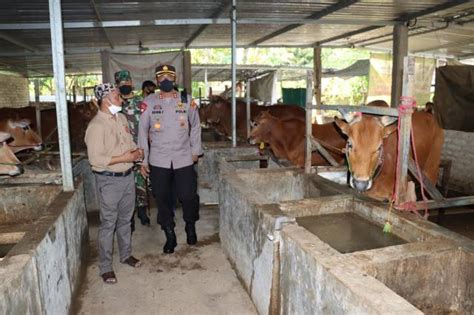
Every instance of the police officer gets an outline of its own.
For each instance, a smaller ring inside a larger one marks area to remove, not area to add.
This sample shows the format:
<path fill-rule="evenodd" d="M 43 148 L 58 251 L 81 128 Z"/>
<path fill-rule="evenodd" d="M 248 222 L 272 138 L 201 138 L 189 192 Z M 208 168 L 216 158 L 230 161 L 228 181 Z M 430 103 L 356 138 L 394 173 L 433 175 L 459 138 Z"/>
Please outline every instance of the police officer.
<path fill-rule="evenodd" d="M 148 96 L 144 101 L 146 108 L 140 119 L 139 130 L 139 147 L 144 149 L 144 159 L 142 163 L 141 171 L 144 176 L 150 176 L 152 187 L 152 192 L 156 200 L 158 209 L 158 221 L 166 235 L 166 243 L 163 249 L 164 253 L 173 253 L 177 244 L 174 229 L 175 225 L 171 193 L 173 182 L 178 198 L 181 202 L 183 211 L 183 218 L 186 224 L 185 229 L 187 236 L 187 244 L 194 245 L 197 241 L 195 223 L 199 218 L 199 197 L 197 193 L 197 176 L 193 163 L 198 161 L 198 156 L 202 154 L 201 143 L 201 131 L 197 105 L 191 101 L 190 96 L 182 97 L 174 89 L 176 77 L 175 68 L 171 65 L 162 65 L 156 68 L 155 74 L 160 92 Z"/>
<path fill-rule="evenodd" d="M 133 92 L 133 82 L 129 71 L 125 70 L 121 70 L 114 74 L 114 78 L 122 98 L 122 111 L 126 116 L 133 139 L 136 144 L 138 141 L 138 128 L 140 116 L 144 109 L 142 104 L 143 98 Z M 142 225 L 150 226 L 150 220 L 147 214 L 148 206 L 148 190 L 147 179 L 141 175 L 140 171 L 137 169 L 134 173 L 136 193 L 135 211 Z M 135 228 L 134 224 L 135 220 L 132 216 L 131 223 L 132 233 Z"/>
<path fill-rule="evenodd" d="M 85 138 L 89 161 L 95 176 L 100 204 L 100 223 L 98 240 L 99 246 L 99 264 L 100 274 L 105 283 L 116 283 L 116 277 L 112 267 L 113 244 L 114 234 L 116 232 L 120 257 L 120 261 L 133 267 L 140 267 L 140 261 L 131 255 L 131 237 L 130 220 L 133 214 L 135 199 L 135 186 L 132 172 L 133 162 L 143 158 L 143 152 L 137 149 L 130 132 L 126 118 L 121 113 L 120 94 L 111 84 L 107 83 L 95 86 L 95 95 L 99 102 L 100 108 L 96 116 L 92 119 L 87 128 Z"/>

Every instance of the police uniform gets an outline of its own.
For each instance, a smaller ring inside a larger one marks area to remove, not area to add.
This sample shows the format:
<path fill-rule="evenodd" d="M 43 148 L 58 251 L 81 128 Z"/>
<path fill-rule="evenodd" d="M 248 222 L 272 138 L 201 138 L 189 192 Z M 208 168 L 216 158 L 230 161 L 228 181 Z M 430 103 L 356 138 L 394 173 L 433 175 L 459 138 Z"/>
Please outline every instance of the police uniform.
<path fill-rule="evenodd" d="M 201 142 L 201 131 L 198 110 L 189 97 L 183 100 L 177 92 L 173 92 L 171 97 L 165 97 L 161 92 L 147 96 L 144 101 L 146 109 L 140 118 L 139 129 L 139 147 L 144 149 L 144 156 L 143 165 L 150 165 L 150 176 L 153 194 L 156 199 L 158 208 L 158 222 L 162 227 L 175 226 L 172 209 L 171 186 L 174 178 L 177 196 L 182 204 L 184 221 L 188 223 L 195 223 L 199 218 L 199 197 L 197 193 L 197 176 L 194 168 L 192 156 L 202 155 Z M 148 133 L 150 138 L 150 146 L 148 146 Z"/>

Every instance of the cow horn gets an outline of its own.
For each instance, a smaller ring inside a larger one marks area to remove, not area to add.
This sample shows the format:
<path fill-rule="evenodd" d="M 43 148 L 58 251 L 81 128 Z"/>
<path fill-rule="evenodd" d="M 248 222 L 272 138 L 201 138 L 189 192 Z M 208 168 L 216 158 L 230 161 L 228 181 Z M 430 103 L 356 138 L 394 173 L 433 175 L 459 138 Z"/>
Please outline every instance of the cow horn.
<path fill-rule="evenodd" d="M 379 119 L 381 123 L 384 127 L 388 126 L 394 123 L 398 120 L 398 117 L 390 116 L 383 116 L 379 118 Z"/>
<path fill-rule="evenodd" d="M 339 109 L 339 110 L 343 117 L 346 122 L 350 124 L 360 121 L 360 120 L 362 116 L 357 114 L 356 112 L 349 112 L 343 109 Z"/>
<path fill-rule="evenodd" d="M 11 137 L 12 136 L 8 133 L 4 132 L 0 132 L 0 143 L 4 142 L 5 141 Z"/>

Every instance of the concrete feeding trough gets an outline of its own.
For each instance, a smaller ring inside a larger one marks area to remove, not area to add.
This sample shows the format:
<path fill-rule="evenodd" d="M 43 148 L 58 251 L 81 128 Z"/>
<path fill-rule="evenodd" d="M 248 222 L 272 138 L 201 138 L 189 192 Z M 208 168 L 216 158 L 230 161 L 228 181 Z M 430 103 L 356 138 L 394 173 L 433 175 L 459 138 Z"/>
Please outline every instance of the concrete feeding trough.
<path fill-rule="evenodd" d="M 472 313 L 474 296 L 474 247 L 472 241 L 412 215 L 391 213 L 392 235 L 384 235 L 382 231 L 388 213 L 386 205 L 357 198 L 342 187 L 314 175 L 305 175 L 300 170 L 276 169 L 272 170 L 251 170 L 228 173 L 221 178 L 219 191 L 220 205 L 220 236 L 222 245 L 242 282 L 248 291 L 261 314 L 274 313 L 317 314 L 334 313 L 395 313 L 399 314 L 444 313 Z"/>
<path fill-rule="evenodd" d="M 75 192 L 61 192 L 61 186 L 55 185 L 48 185 L 30 184 L 3 186 L 0 192 L 0 276 L 2 280 L 0 284 L 0 314 L 11 314 L 15 313 L 24 314 L 63 314 L 68 313 L 73 295 L 78 286 L 86 254 L 88 240 L 87 221 L 84 203 L 84 189 L 81 181 L 77 181 Z"/>
<path fill-rule="evenodd" d="M 216 142 L 209 143 L 203 143 L 203 156 L 199 161 L 197 170 L 199 183 L 198 187 L 201 203 L 208 204 L 212 204 L 217 203 L 218 199 L 217 189 L 220 170 L 220 164 L 225 163 L 222 167 L 226 169 L 249 168 L 259 167 L 258 149 L 252 146 L 233 148 L 229 142 L 222 143 Z M 239 156 L 253 156 L 253 159 L 241 160 L 238 159 Z M 226 158 L 233 159 L 233 162 L 224 163 Z"/>

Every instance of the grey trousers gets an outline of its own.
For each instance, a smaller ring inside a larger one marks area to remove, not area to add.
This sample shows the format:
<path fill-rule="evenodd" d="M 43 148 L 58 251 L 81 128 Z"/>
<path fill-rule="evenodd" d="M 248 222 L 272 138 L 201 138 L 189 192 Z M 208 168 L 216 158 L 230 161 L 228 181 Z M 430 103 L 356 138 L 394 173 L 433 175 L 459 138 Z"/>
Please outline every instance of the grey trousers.
<path fill-rule="evenodd" d="M 135 185 L 133 172 L 126 177 L 114 177 L 95 174 L 100 206 L 100 225 L 98 234 L 99 252 L 99 264 L 100 274 L 112 271 L 112 262 L 114 233 L 116 230 L 120 259 L 121 263 L 131 255 L 131 230 L 130 223 L 135 207 Z"/>

